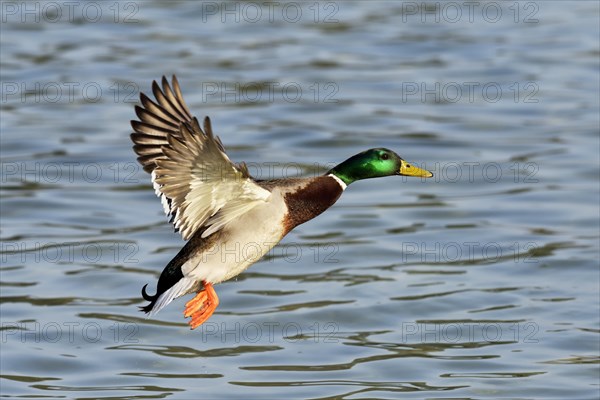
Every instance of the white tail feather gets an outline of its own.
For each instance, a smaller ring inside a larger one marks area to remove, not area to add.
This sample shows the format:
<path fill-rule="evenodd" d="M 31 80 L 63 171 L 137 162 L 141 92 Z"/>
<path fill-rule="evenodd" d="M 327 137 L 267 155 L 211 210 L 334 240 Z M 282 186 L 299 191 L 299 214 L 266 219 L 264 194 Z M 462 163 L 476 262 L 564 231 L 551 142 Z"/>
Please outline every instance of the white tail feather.
<path fill-rule="evenodd" d="M 175 299 L 188 293 L 193 289 L 196 284 L 196 280 L 192 278 L 184 277 L 169 289 L 160 295 L 153 307 L 151 311 L 148 313 L 148 317 L 151 317 L 157 314 L 160 310 L 166 306 Z"/>

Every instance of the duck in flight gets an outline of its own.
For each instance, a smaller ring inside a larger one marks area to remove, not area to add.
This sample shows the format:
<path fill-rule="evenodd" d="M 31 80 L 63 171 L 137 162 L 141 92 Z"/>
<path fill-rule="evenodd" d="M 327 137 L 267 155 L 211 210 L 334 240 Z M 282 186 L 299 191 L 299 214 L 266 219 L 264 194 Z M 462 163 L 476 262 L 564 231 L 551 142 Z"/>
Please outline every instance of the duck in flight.
<path fill-rule="evenodd" d="M 195 297 L 186 303 L 184 313 L 192 329 L 201 325 L 212 315 L 220 302 L 213 286 L 237 276 L 262 257 L 295 227 L 314 218 L 332 206 L 351 183 L 363 179 L 392 176 L 432 177 L 432 173 L 407 162 L 394 152 L 384 148 L 373 148 L 350 157 L 321 176 L 314 177 L 267 180 L 256 180 L 251 177 L 245 163 L 235 164 L 229 159 L 219 138 L 213 134 L 210 118 L 206 117 L 202 125 L 190 112 L 184 101 L 177 79 L 174 75 L 171 84 L 163 76 L 161 88 L 155 80 L 152 86 L 154 101 L 144 94 L 140 94 L 141 106 L 134 107 L 139 120 L 131 121 L 133 147 L 144 170 L 150 173 L 154 189 L 175 228 L 187 242 L 160 274 L 155 295 L 149 295 L 144 285 L 141 296 L 150 303 L 140 308 L 151 317 L 176 298 L 191 293 L 196 293 Z M 251 246 L 252 251 L 241 251 Z"/>

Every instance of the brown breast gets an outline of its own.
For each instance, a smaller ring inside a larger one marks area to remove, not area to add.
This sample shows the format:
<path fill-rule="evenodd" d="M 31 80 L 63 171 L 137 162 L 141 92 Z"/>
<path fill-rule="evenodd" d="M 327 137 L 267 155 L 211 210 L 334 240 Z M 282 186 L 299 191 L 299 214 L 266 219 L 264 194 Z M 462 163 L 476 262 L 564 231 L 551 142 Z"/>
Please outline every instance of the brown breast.
<path fill-rule="evenodd" d="M 333 205 L 344 191 L 334 178 L 327 176 L 321 176 L 312 180 L 306 185 L 293 192 L 287 193 L 284 198 L 288 209 L 288 213 L 284 220 L 285 232 L 288 232 L 297 226 L 314 218 Z"/>

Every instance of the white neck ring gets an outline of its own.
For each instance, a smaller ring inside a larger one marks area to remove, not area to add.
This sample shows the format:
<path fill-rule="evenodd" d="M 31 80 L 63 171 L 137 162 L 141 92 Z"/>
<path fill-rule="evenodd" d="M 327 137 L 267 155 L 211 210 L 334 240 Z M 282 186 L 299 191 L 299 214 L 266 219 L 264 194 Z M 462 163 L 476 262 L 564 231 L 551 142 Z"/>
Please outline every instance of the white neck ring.
<path fill-rule="evenodd" d="M 327 176 L 334 178 L 341 187 L 343 191 L 347 188 L 347 184 L 340 179 L 340 178 L 333 174 L 328 174 Z"/>

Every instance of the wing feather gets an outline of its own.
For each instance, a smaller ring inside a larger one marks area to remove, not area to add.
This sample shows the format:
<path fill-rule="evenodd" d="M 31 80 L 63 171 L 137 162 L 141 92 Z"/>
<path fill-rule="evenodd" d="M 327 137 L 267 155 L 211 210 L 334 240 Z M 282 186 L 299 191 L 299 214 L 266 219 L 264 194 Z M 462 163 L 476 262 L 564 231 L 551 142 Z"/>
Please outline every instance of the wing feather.
<path fill-rule="evenodd" d="M 131 121 L 134 132 L 131 136 L 139 161 L 147 172 L 151 172 L 153 184 L 156 193 L 160 198 L 166 214 L 170 217 L 175 227 L 187 241 L 198 230 L 203 229 L 202 237 L 207 237 L 231 223 L 258 205 L 267 201 L 271 192 L 259 186 L 250 176 L 244 163 L 237 165 L 231 162 L 225 151 L 221 140 L 213 134 L 210 118 L 206 117 L 202 128 L 196 118 L 192 116 L 184 101 L 177 78 L 173 75 L 172 86 L 163 76 L 161 88 L 155 80 L 151 86 L 156 102 L 144 94 L 140 95 L 142 107 L 137 106 L 135 111 L 140 121 Z"/>

